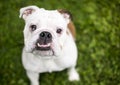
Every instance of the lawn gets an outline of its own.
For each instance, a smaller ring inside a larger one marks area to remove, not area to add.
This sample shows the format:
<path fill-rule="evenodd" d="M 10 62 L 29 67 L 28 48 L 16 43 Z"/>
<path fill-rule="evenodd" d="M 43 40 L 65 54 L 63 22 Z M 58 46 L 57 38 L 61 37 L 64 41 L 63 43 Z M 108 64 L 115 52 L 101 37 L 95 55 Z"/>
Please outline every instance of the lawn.
<path fill-rule="evenodd" d="M 36 5 L 39 7 L 51 10 L 56 9 L 64 9 L 68 10 L 72 13 L 73 17 L 73 21 L 76 27 L 77 33 L 77 37 L 76 42 L 78 49 L 78 60 L 76 68 L 80 75 L 81 79 L 79 82 L 69 82 L 68 79 L 67 70 L 65 70 L 61 72 L 45 73 L 41 74 L 41 76 L 40 81 L 41 85 L 120 85 L 120 0 L 0 0 L 0 85 L 28 85 L 30 84 L 23 67 L 21 61 L 21 54 L 23 46 L 23 34 L 24 22 L 23 20 L 19 18 L 19 9 L 25 6 L 32 5 Z"/>

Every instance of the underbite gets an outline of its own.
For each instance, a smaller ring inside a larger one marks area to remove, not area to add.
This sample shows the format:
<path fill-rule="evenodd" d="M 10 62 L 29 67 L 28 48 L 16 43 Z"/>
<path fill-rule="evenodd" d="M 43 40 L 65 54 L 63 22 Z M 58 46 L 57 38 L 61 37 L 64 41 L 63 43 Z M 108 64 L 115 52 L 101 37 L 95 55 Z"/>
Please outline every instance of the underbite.
<path fill-rule="evenodd" d="M 36 45 L 36 50 L 45 51 L 47 51 L 51 50 L 51 44 L 50 43 L 43 45 L 42 45 L 38 43 Z"/>

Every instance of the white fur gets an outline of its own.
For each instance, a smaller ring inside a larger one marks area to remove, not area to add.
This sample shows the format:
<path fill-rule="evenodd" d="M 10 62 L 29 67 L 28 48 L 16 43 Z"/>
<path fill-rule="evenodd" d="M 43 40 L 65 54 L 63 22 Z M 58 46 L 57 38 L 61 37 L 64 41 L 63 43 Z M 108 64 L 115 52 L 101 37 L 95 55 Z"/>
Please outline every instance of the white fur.
<path fill-rule="evenodd" d="M 70 81 L 75 80 L 79 80 L 79 76 L 75 69 L 77 57 L 77 49 L 73 38 L 71 34 L 69 32 L 69 36 L 66 32 L 67 28 L 67 25 L 69 22 L 68 18 L 66 18 L 56 10 L 49 11 L 44 9 L 41 9 L 35 6 L 27 6 L 29 7 L 22 8 L 20 11 L 20 17 L 22 17 L 25 21 L 25 28 L 23 32 L 24 32 L 24 40 L 25 46 L 23 50 L 22 56 L 22 60 L 24 68 L 26 69 L 27 75 L 31 82 L 31 85 L 39 85 L 39 81 L 38 83 L 39 77 L 39 73 L 47 72 L 60 71 L 61 71 L 67 68 L 69 69 L 69 79 Z M 33 51 L 34 47 L 35 49 L 35 43 L 38 38 L 39 38 L 39 34 L 43 31 L 47 31 L 51 33 L 53 38 L 52 41 L 51 46 L 53 50 L 54 51 Z M 28 27 L 32 24 L 36 24 L 37 25 L 37 29 L 33 32 L 30 32 L 30 28 Z M 56 28 L 61 28 L 63 29 L 63 33 L 60 35 L 59 36 L 56 32 Z M 32 9 L 34 10 L 33 13 L 29 14 L 24 14 L 24 11 L 28 9 Z"/>

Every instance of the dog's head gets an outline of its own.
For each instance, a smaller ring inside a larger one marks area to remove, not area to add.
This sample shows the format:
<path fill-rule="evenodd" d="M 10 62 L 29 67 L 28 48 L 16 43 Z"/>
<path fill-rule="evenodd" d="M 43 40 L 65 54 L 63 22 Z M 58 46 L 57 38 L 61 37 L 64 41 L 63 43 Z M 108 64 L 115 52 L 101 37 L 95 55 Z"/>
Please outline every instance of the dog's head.
<path fill-rule="evenodd" d="M 25 21 L 25 27 L 23 33 L 24 31 L 24 37 L 25 49 L 27 52 L 31 52 L 35 54 L 38 54 L 42 56 L 51 56 L 55 55 L 56 56 L 60 54 L 62 50 L 65 45 L 67 39 L 67 35 L 68 23 L 70 22 L 71 16 L 68 11 L 62 10 L 46 10 L 42 8 L 39 8 L 35 6 L 29 6 L 20 9 L 20 17 L 22 17 Z"/>

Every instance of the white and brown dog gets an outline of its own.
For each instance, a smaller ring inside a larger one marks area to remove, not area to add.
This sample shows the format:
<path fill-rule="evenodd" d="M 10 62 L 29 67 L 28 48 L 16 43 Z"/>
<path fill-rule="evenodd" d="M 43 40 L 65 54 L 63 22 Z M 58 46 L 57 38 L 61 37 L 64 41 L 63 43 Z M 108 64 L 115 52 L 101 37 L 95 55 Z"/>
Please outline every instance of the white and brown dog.
<path fill-rule="evenodd" d="M 73 24 L 71 20 L 71 16 L 68 11 L 62 10 L 46 10 L 42 8 L 38 8 L 37 6 L 29 6 L 20 9 L 20 17 L 22 17 L 25 21 L 24 36 L 24 42 L 25 46 L 23 50 L 22 57 L 22 59 L 23 65 L 27 73 L 27 75 L 31 82 L 31 85 L 39 85 L 39 73 L 47 72 L 60 71 L 61 71 L 67 68 L 70 70 L 68 70 L 69 80 L 71 81 L 75 80 L 79 80 L 79 76 L 76 70 L 75 69 L 77 58 L 77 50 L 76 45 L 74 40 L 75 34 L 75 29 Z"/>

